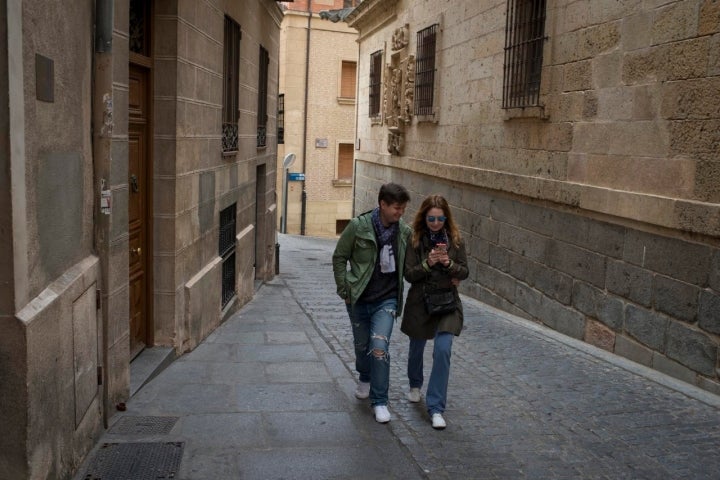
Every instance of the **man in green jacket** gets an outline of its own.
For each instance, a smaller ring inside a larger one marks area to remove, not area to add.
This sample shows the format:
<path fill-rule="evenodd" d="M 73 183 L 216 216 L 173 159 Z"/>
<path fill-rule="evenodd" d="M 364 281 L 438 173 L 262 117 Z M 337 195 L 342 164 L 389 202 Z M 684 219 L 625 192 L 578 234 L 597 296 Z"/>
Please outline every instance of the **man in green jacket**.
<path fill-rule="evenodd" d="M 389 183 L 381 187 L 378 197 L 378 207 L 353 218 L 340 236 L 333 255 L 333 270 L 339 296 L 344 299 L 351 322 L 354 341 L 356 368 L 360 379 L 354 396 L 360 399 L 370 398 L 376 421 L 386 423 L 390 421 L 390 414 L 387 408 L 389 384 L 389 343 L 395 319 L 402 313 L 404 257 L 411 228 L 401 219 L 410 198 L 407 190 L 399 184 Z"/>

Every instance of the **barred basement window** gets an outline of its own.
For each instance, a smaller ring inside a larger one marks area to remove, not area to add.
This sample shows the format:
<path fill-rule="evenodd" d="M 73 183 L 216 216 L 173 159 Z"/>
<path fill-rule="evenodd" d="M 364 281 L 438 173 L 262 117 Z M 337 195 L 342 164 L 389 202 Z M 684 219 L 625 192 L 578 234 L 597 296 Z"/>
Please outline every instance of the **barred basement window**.
<path fill-rule="evenodd" d="M 546 8 L 546 0 L 507 0 L 507 11 L 503 91 L 503 97 L 502 108 L 511 108 L 539 106 L 539 96 L 543 55 L 544 31 Z"/>
<path fill-rule="evenodd" d="M 235 267 L 236 209 L 236 202 L 220 211 L 219 246 L 219 256 L 222 257 L 222 275 L 221 284 L 222 292 L 221 296 L 222 300 L 222 307 L 225 307 L 235 294 L 235 286 L 236 272 Z"/>
<path fill-rule="evenodd" d="M 239 92 L 239 61 L 241 33 L 239 24 L 229 17 L 225 16 L 223 61 L 224 61 L 223 95 L 222 146 L 223 152 L 234 152 L 238 150 Z"/>
<path fill-rule="evenodd" d="M 416 61 L 414 113 L 417 115 L 432 115 L 433 111 L 435 72 L 436 44 L 438 25 L 437 23 L 417 32 L 417 46 Z"/>
<path fill-rule="evenodd" d="M 284 94 L 279 94 L 278 97 L 277 127 L 277 138 L 278 144 L 284 144 Z"/>
<path fill-rule="evenodd" d="M 258 92 L 257 125 L 257 147 L 266 147 L 267 123 L 268 119 L 267 110 L 268 82 L 268 78 L 269 56 L 268 52 L 264 47 L 260 46 L 259 55 L 259 69 Z"/>
<path fill-rule="evenodd" d="M 369 117 L 376 117 L 380 115 L 381 85 L 382 55 L 382 51 L 377 51 L 371 54 L 370 64 L 369 93 Z"/>

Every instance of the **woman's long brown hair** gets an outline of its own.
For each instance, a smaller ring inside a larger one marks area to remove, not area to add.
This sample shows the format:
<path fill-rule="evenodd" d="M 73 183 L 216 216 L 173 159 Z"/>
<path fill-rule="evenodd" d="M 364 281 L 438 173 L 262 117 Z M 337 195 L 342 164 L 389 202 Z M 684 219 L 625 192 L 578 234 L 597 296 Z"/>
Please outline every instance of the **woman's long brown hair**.
<path fill-rule="evenodd" d="M 449 207 L 447 200 L 442 196 L 438 194 L 434 194 L 425 198 L 416 214 L 412 224 L 413 231 L 412 240 L 412 244 L 414 248 L 418 247 L 422 237 L 425 233 L 427 229 L 426 224 L 426 220 L 427 212 L 433 208 L 438 208 L 442 210 L 446 220 L 443 228 L 447 231 L 448 239 L 456 249 L 461 239 L 460 233 L 453 219 L 452 213 Z"/>

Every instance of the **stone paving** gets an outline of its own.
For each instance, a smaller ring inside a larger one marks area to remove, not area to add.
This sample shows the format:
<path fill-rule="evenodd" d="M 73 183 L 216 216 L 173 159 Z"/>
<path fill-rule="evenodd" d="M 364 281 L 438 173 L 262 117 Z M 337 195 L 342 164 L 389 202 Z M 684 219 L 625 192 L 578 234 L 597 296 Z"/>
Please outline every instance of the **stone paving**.
<path fill-rule="evenodd" d="M 393 418 L 388 427 L 430 479 L 720 479 L 720 398 L 531 323 L 463 297 L 467 327 L 454 343 L 445 431 L 432 430 L 423 404 L 410 404 L 405 398 L 407 383 L 405 372 L 408 342 L 397 323 L 391 341 L 391 367 L 390 408 Z M 331 260 L 335 240 L 281 235 L 280 276 L 330 348 L 354 375 L 351 331 L 344 307 L 335 293 Z M 432 343 L 426 349 L 426 381 L 430 371 Z"/>

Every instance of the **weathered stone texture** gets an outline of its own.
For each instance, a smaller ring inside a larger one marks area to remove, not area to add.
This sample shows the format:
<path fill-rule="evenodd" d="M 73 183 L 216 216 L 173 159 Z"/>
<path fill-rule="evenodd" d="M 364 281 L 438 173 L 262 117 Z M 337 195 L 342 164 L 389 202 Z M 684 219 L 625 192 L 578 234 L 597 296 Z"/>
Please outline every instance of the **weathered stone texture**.
<path fill-rule="evenodd" d="M 627 298 L 638 304 L 648 307 L 651 305 L 652 295 L 652 287 L 653 277 L 651 272 L 624 262 L 612 260 L 608 262 L 606 284 L 608 290 L 616 295 Z"/>
<path fill-rule="evenodd" d="M 653 306 L 658 310 L 672 317 L 689 322 L 693 322 L 697 316 L 699 290 L 696 286 L 674 280 L 662 275 L 656 275 L 654 279 L 653 296 Z"/>
<path fill-rule="evenodd" d="M 653 358 L 653 350 L 646 347 L 624 336 L 618 335 L 617 334 L 615 342 L 615 348 L 614 353 L 638 363 L 649 367 L 652 366 Z"/>
<path fill-rule="evenodd" d="M 563 91 L 567 92 L 579 90 L 589 90 L 592 86 L 592 61 L 582 61 L 568 64 L 565 67 L 564 74 Z"/>
<path fill-rule="evenodd" d="M 720 334 L 720 295 L 709 290 L 705 290 L 700 293 L 699 299 L 698 320 L 698 325 L 705 331 L 716 334 Z"/>
<path fill-rule="evenodd" d="M 692 329 L 677 322 L 671 322 L 668 328 L 667 337 L 667 355 L 684 365 L 696 371 L 705 375 L 715 375 L 715 370 L 717 363 L 718 347 L 717 343 L 712 341 L 707 335 Z"/>
<path fill-rule="evenodd" d="M 589 27 L 582 31 L 579 40 L 579 53 L 581 58 L 591 58 L 603 53 L 617 46 L 620 39 L 620 31 L 618 22 L 613 22 Z"/>
<path fill-rule="evenodd" d="M 696 372 L 669 358 L 654 351 L 653 355 L 652 366 L 653 368 L 670 376 L 691 384 L 694 384 L 697 376 Z"/>
<path fill-rule="evenodd" d="M 659 9 L 655 13 L 655 19 L 652 28 L 652 36 L 654 44 L 660 44 L 685 39 L 691 37 L 697 33 L 698 17 L 697 1 L 680 1 Z"/>
<path fill-rule="evenodd" d="M 710 40 L 706 37 L 699 38 L 671 44 L 665 51 L 665 61 L 663 67 L 665 72 L 663 76 L 663 80 L 677 80 L 704 77 L 707 75 L 707 61 L 709 54 Z"/>
<path fill-rule="evenodd" d="M 633 305 L 627 305 L 625 312 L 625 331 L 638 341 L 654 350 L 661 352 L 665 351 L 666 334 L 670 322 L 668 318 L 646 309 L 640 308 Z"/>
<path fill-rule="evenodd" d="M 720 32 L 720 3 L 716 0 L 703 0 L 700 7 L 698 29 L 698 35 L 706 35 Z"/>
<path fill-rule="evenodd" d="M 622 79 L 624 83 L 629 85 L 649 83 L 653 83 L 661 79 L 663 75 L 658 65 L 662 60 L 661 52 L 655 48 L 647 48 L 640 50 L 635 50 L 625 54 L 623 61 L 623 66 Z"/>
<path fill-rule="evenodd" d="M 627 262 L 641 266 L 648 270 L 664 274 L 670 277 L 693 284 L 703 286 L 707 284 L 713 250 L 707 245 L 686 242 L 682 240 L 658 236 L 629 230 L 627 234 L 623 259 Z"/>
<path fill-rule="evenodd" d="M 616 335 L 613 331 L 604 325 L 598 322 L 590 320 L 586 322 L 585 327 L 586 327 L 584 337 L 585 342 L 608 351 L 613 351 L 614 349 Z"/>
<path fill-rule="evenodd" d="M 585 331 L 585 319 L 583 315 L 578 312 L 563 305 L 545 296 L 541 296 L 540 309 L 537 310 L 538 317 L 541 321 L 555 330 L 576 339 L 583 339 Z"/>
<path fill-rule="evenodd" d="M 708 75 L 715 76 L 720 75 L 720 34 L 715 34 L 710 40 L 709 54 L 708 69 Z"/>
<path fill-rule="evenodd" d="M 673 155 L 701 154 L 710 153 L 717 154 L 717 149 L 720 144 L 720 120 L 715 119 L 706 121 L 697 120 L 679 121 L 670 122 L 670 153 Z"/>
<path fill-rule="evenodd" d="M 622 22 L 621 33 L 621 38 L 622 46 L 625 51 L 629 51 L 646 48 L 650 46 L 652 42 L 652 27 L 653 16 L 651 12 L 641 12 L 624 18 Z"/>
<path fill-rule="evenodd" d="M 716 249 L 712 257 L 710 265 L 709 286 L 716 292 L 720 292 L 720 249 Z"/>
<path fill-rule="evenodd" d="M 676 120 L 689 119 L 711 119 L 720 117 L 720 102 L 713 102 L 712 99 L 720 98 L 720 78 L 714 77 L 695 80 L 667 82 L 663 84 L 662 91 L 663 100 L 662 107 L 662 115 L 667 118 Z"/>

